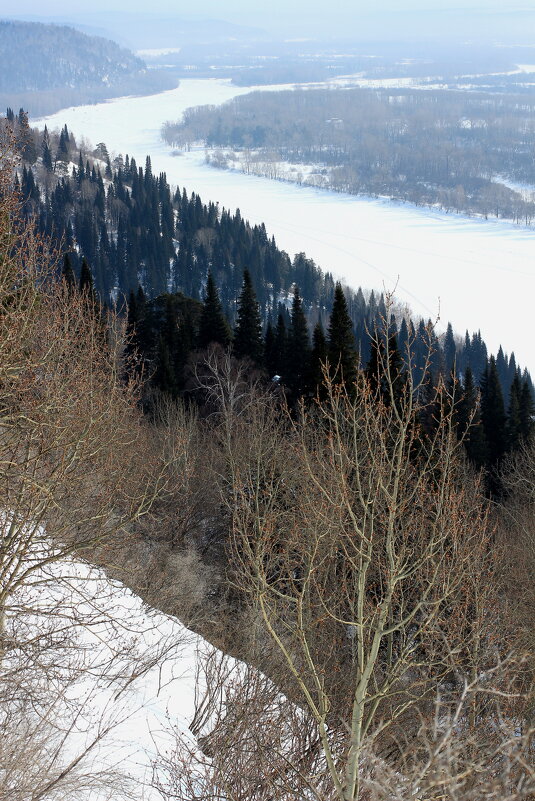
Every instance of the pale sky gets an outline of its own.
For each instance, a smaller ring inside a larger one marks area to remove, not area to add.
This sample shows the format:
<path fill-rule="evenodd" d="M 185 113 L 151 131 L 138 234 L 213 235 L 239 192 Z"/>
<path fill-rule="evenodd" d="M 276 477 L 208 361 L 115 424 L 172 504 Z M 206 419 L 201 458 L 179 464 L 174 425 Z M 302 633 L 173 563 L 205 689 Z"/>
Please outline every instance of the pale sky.
<path fill-rule="evenodd" d="M 521 10 L 535 13 L 535 0 L 410 0 L 264 0 L 260 2 L 253 0 L 213 0 L 150 0 L 94 0 L 84 5 L 74 5 L 71 0 L 5 0 L 0 0 L 0 17 L 32 17 L 41 21 L 55 21 L 92 26 L 128 44 L 128 26 L 124 17 L 145 16 L 152 20 L 166 18 L 209 18 L 256 27 L 275 33 L 320 37 L 324 35 L 346 36 L 348 32 L 361 32 L 364 39 L 371 30 L 373 35 L 385 33 L 387 38 L 414 33 L 417 38 L 445 35 L 452 31 L 483 32 L 490 40 L 508 31 L 512 42 L 519 33 L 523 41 L 532 33 L 535 43 L 535 25 L 528 24 L 525 15 L 514 13 Z"/>
<path fill-rule="evenodd" d="M 355 14 L 372 10 L 378 11 L 385 10 L 417 10 L 428 11 L 434 9 L 492 9 L 505 10 L 503 0 L 454 0 L 450 2 L 442 0 L 366 0 L 295 0 L 270 0 L 268 8 L 272 10 L 285 9 L 295 13 L 318 13 L 333 14 L 341 12 Z M 91 0 L 90 6 L 82 11 L 73 7 L 72 0 L 48 0 L 44 6 L 41 0 L 3 0 L 0 15 L 34 14 L 38 15 L 69 14 L 76 16 L 81 13 L 113 11 L 134 12 L 147 12 L 147 0 Z M 254 7 L 249 0 L 229 0 L 223 4 L 218 0 L 200 0 L 194 4 L 180 0 L 153 0 L 150 4 L 150 12 L 186 16 L 207 14 L 221 18 L 238 13 L 245 13 L 249 16 L 254 14 Z M 535 0 L 519 0 L 508 5 L 508 9 L 517 8 L 535 9 Z M 256 6 L 258 14 L 264 16 L 261 6 Z"/>
<path fill-rule="evenodd" d="M 267 3 L 253 3 L 249 0 L 229 0 L 223 4 L 220 0 L 199 0 L 194 4 L 180 0 L 152 0 L 148 7 L 146 0 L 94 0 L 85 8 L 73 7 L 72 0 L 46 0 L 46 5 L 40 0 L 2 0 L 0 16 L 37 15 L 43 16 L 64 15 L 75 17 L 99 14 L 114 11 L 147 13 L 149 7 L 151 14 L 161 14 L 186 17 L 205 15 L 220 19 L 235 18 L 240 14 L 249 19 L 255 17 L 262 18 L 282 12 L 294 15 L 334 16 L 340 15 L 357 17 L 361 13 L 393 11 L 398 12 L 420 10 L 427 13 L 433 10 L 444 9 L 449 11 L 460 10 L 488 10 L 511 11 L 515 9 L 526 9 L 535 10 L 535 0 L 513 0 L 505 9 L 503 0 L 401 0 L 271 0 Z"/>

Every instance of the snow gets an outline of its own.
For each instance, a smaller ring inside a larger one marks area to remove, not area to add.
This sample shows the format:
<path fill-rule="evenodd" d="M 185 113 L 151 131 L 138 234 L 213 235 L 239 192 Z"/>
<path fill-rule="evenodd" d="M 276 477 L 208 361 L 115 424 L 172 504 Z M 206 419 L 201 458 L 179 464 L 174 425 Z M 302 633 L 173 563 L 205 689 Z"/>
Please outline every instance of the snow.
<path fill-rule="evenodd" d="M 183 49 L 179 47 L 175 47 L 173 48 L 153 48 L 137 50 L 135 54 L 142 58 L 146 57 L 149 58 L 156 57 L 178 53 Z"/>
<path fill-rule="evenodd" d="M 161 801 L 161 795 L 151 786 L 152 764 L 159 754 L 172 748 L 175 742 L 174 728 L 195 743 L 187 728 L 194 716 L 196 669 L 199 654 L 207 645 L 201 637 L 190 632 L 176 619 L 147 608 L 139 598 L 118 582 L 109 580 L 102 572 L 83 562 L 64 559 L 43 569 L 26 588 L 11 598 L 14 631 L 31 641 L 32 632 L 61 631 L 62 644 L 53 652 L 54 664 L 63 666 L 55 682 L 46 674 L 49 694 L 66 682 L 53 707 L 54 720 L 50 722 L 50 731 L 76 715 L 76 724 L 65 740 L 64 760 L 71 760 L 81 753 L 106 725 L 111 725 L 111 729 L 81 763 L 81 768 L 93 777 L 105 771 L 115 772 L 134 780 L 137 798 L 147 801 Z M 102 787 L 73 794 L 72 801 L 109 801 L 109 785 L 105 780 Z M 76 679 L 63 679 L 74 669 Z"/>
<path fill-rule="evenodd" d="M 254 223 L 265 222 L 268 233 L 290 254 L 303 251 L 317 263 L 355 287 L 395 290 L 399 300 L 409 303 L 415 312 L 434 319 L 439 315 L 442 329 L 449 319 L 457 332 L 479 330 L 493 352 L 502 344 L 506 352 L 514 351 L 519 362 L 535 372 L 535 358 L 531 345 L 531 322 L 535 285 L 535 232 L 503 221 L 474 219 L 383 199 L 361 198 L 234 172 L 217 170 L 207 165 L 202 147 L 173 156 L 172 149 L 159 138 L 162 123 L 177 119 L 188 106 L 220 103 L 251 90 L 235 87 L 225 80 L 183 80 L 177 89 L 147 97 L 123 98 L 96 105 L 71 108 L 33 123 L 59 129 L 65 124 L 78 136 L 82 135 L 94 142 L 105 141 L 110 151 L 128 153 L 143 165 L 147 154 L 151 155 L 153 172 L 165 171 L 170 182 L 200 194 L 204 202 L 215 201 L 230 209 L 240 208 L 243 217 Z"/>
<path fill-rule="evenodd" d="M 523 182 L 515 181 L 503 175 L 497 175 L 493 180 L 502 184 L 502 185 L 519 193 L 524 201 L 533 202 L 535 199 L 535 185 Z"/>

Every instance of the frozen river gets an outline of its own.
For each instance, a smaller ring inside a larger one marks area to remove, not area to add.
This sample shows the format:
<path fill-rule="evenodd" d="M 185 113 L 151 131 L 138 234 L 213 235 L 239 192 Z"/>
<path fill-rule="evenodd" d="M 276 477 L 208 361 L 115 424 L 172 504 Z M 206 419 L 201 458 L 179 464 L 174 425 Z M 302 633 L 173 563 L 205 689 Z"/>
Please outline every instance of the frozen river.
<path fill-rule="evenodd" d="M 124 98 L 100 104 L 66 109 L 33 123 L 53 128 L 65 125 L 79 138 L 84 137 L 92 143 L 105 142 L 111 152 L 133 155 L 141 166 L 150 153 L 154 172 L 165 171 L 170 183 L 199 193 L 204 202 L 215 201 L 228 209 L 240 208 L 243 217 L 254 223 L 265 222 L 269 235 L 274 235 L 279 246 L 292 254 L 303 251 L 321 266 L 355 287 L 396 290 L 397 299 L 408 302 L 414 311 L 434 320 L 440 312 L 440 327 L 450 320 L 458 333 L 479 328 L 492 351 L 501 343 L 507 352 L 514 351 L 519 362 L 535 373 L 535 352 L 531 344 L 533 306 L 535 295 L 535 232 L 505 222 L 476 220 L 388 201 L 354 197 L 232 172 L 219 171 L 204 164 L 204 150 L 194 150 L 174 156 L 160 137 L 161 123 L 178 118 L 184 109 L 194 105 L 218 104 L 250 90 L 234 87 L 224 80 L 183 80 L 179 88 L 149 97 Z"/>

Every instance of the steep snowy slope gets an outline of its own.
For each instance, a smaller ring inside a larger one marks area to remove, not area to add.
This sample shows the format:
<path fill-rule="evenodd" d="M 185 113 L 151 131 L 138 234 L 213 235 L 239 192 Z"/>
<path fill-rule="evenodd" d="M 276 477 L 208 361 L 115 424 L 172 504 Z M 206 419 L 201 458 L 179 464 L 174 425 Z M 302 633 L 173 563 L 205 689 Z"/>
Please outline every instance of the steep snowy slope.
<path fill-rule="evenodd" d="M 119 583 L 108 580 L 103 573 L 82 562 L 63 561 L 46 568 L 11 599 L 7 624 L 8 640 L 11 644 L 0 678 L 0 787 L 15 801 L 24 797 L 26 785 L 30 790 L 50 786 L 42 801 L 69 797 L 69 801 L 118 801 L 123 797 L 154 801 L 162 796 L 150 785 L 154 761 L 171 747 L 175 738 L 172 730 L 183 732 L 195 749 L 195 741 L 188 728 L 194 714 L 196 694 L 196 667 L 200 652 L 209 648 L 200 637 L 189 632 L 179 621 L 146 608 L 141 600 Z"/>

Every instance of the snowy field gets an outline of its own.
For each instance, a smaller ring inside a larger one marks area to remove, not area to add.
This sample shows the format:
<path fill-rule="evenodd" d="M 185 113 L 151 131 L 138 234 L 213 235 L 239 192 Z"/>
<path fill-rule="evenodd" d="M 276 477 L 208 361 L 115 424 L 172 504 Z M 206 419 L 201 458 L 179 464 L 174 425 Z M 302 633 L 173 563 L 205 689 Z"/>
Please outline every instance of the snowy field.
<path fill-rule="evenodd" d="M 265 222 L 269 235 L 274 235 L 279 246 L 292 254 L 302 251 L 353 287 L 395 290 L 398 299 L 408 303 L 416 313 L 435 319 L 440 315 L 440 328 L 450 319 L 457 333 L 479 329 L 490 348 L 495 351 L 501 342 L 506 352 L 514 351 L 519 362 L 535 372 L 535 354 L 531 345 L 533 304 L 535 296 L 535 232 L 505 222 L 477 220 L 389 201 L 355 197 L 232 172 L 220 171 L 206 165 L 203 148 L 176 154 L 160 138 L 161 125 L 168 120 L 176 120 L 185 109 L 193 105 L 220 104 L 251 89 L 234 87 L 226 80 L 183 80 L 179 88 L 148 97 L 123 98 L 95 105 L 67 109 L 32 123 L 51 128 L 66 126 L 79 138 L 83 136 L 93 144 L 104 141 L 112 152 L 132 155 L 143 166 L 146 154 L 151 154 L 153 172 L 165 171 L 170 183 L 199 193 L 204 202 L 214 201 L 231 210 L 239 207 L 243 217 L 254 223 Z"/>

